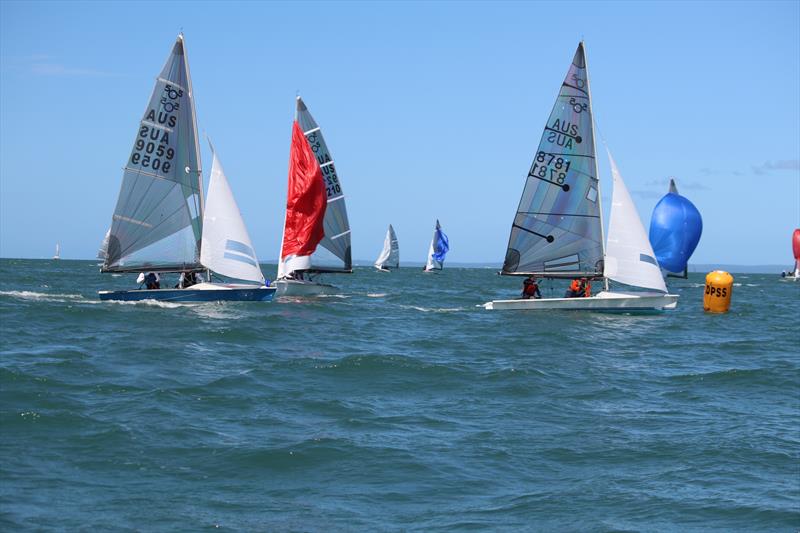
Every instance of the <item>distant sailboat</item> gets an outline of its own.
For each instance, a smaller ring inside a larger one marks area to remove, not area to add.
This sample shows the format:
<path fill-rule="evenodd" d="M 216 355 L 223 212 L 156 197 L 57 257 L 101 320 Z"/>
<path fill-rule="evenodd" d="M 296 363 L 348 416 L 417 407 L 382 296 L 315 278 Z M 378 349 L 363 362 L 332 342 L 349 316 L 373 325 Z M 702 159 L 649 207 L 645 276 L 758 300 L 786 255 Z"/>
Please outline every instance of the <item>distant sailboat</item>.
<path fill-rule="evenodd" d="M 442 231 L 439 220 L 437 219 L 433 236 L 430 245 L 426 265 L 424 268 L 425 273 L 443 269 L 443 265 L 446 255 L 449 250 L 449 240 L 446 234 Z"/>
<path fill-rule="evenodd" d="M 58 242 L 56 245 L 55 255 L 53 257 L 54 260 L 59 260 L 60 258 L 60 245 Z"/>
<path fill-rule="evenodd" d="M 792 236 L 792 248 L 795 261 L 794 268 L 789 274 L 784 275 L 784 278 L 789 280 L 796 281 L 800 280 L 800 229 L 795 229 Z"/>
<path fill-rule="evenodd" d="M 298 95 L 296 103 L 296 118 L 294 122 L 290 155 L 286 212 L 277 281 L 278 295 L 295 296 L 338 293 L 338 288 L 314 279 L 318 275 L 324 273 L 352 273 L 351 238 L 344 195 L 334 162 L 319 127 L 311 115 L 302 99 Z"/>
<path fill-rule="evenodd" d="M 649 234 L 649 239 L 659 264 L 669 276 L 688 278 L 688 262 L 700 239 L 703 225 L 700 213 L 691 201 L 679 194 L 674 179 L 670 179 L 669 191 L 656 205 L 652 213 Z"/>
<path fill-rule="evenodd" d="M 383 248 L 374 265 L 379 271 L 387 272 L 393 269 L 399 268 L 399 247 L 397 238 L 394 229 L 390 223 L 385 238 Z"/>
<path fill-rule="evenodd" d="M 613 159 L 608 153 L 614 184 L 607 247 L 604 241 L 600 189 L 596 160 L 592 104 L 584 44 L 580 42 L 543 133 L 529 173 L 512 226 L 506 255 L 501 274 L 547 278 L 602 280 L 606 289 L 589 297 L 495 300 L 483 305 L 487 309 L 543 310 L 548 309 L 637 310 L 675 308 L 678 296 L 668 294 L 664 281 L 636 209 Z M 609 291 L 608 280 L 648 290 L 637 292 Z"/>
<path fill-rule="evenodd" d="M 186 288 L 166 289 L 139 289 L 123 291 L 99 291 L 99 299 L 133 301 L 147 299 L 174 301 L 264 301 L 272 298 L 276 288 L 266 286 L 255 253 L 218 158 L 212 147 L 213 159 L 207 206 L 203 202 L 203 189 L 192 86 L 182 33 L 177 39 L 158 78 L 124 171 L 122 185 L 110 228 L 99 256 L 103 258 L 102 273 L 181 273 L 189 277 L 198 272 L 207 271 L 255 283 L 198 283 Z"/>

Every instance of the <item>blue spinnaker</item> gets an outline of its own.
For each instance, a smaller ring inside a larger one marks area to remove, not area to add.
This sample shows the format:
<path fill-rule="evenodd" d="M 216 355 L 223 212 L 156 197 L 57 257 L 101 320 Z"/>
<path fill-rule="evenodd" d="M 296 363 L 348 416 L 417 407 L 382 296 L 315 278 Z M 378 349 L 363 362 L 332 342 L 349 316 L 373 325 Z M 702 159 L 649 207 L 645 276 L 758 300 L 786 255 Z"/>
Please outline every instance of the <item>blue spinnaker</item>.
<path fill-rule="evenodd" d="M 435 250 L 433 256 L 433 258 L 440 262 L 444 261 L 446 254 L 449 250 L 449 239 L 439 227 L 437 227 L 436 234 L 436 239 Z"/>
<path fill-rule="evenodd" d="M 655 207 L 652 215 L 649 236 L 650 241 L 660 266 L 668 272 L 678 273 L 682 272 L 687 268 L 687 264 L 700 239 L 702 231 L 702 219 L 698 210 L 691 201 L 680 195 L 672 180 L 669 192 L 658 203 Z"/>

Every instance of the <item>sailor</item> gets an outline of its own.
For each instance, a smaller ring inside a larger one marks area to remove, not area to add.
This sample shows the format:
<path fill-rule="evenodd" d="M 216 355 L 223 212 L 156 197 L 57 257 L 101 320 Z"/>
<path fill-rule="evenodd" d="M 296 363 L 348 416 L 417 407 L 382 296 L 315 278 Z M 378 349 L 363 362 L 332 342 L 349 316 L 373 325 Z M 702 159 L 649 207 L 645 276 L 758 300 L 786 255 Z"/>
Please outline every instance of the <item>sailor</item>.
<path fill-rule="evenodd" d="M 528 276 L 523 283 L 522 299 L 531 299 L 529 298 L 540 299 L 541 295 L 536 279 L 532 276 Z"/>
<path fill-rule="evenodd" d="M 148 272 L 144 277 L 144 283 L 146 284 L 146 288 L 151 290 L 156 289 L 160 289 L 160 278 L 158 273 L 152 272 Z"/>
<path fill-rule="evenodd" d="M 590 281 L 586 278 L 581 278 L 580 292 L 579 297 L 591 297 L 591 286 Z"/>
<path fill-rule="evenodd" d="M 576 278 L 572 280 L 568 289 L 565 294 L 565 298 L 581 297 L 583 295 L 581 291 L 581 280 Z"/>
<path fill-rule="evenodd" d="M 198 283 L 198 281 L 195 272 L 189 271 L 191 272 L 182 272 L 179 279 L 178 285 L 176 285 L 176 288 L 184 289 L 192 286 Z"/>

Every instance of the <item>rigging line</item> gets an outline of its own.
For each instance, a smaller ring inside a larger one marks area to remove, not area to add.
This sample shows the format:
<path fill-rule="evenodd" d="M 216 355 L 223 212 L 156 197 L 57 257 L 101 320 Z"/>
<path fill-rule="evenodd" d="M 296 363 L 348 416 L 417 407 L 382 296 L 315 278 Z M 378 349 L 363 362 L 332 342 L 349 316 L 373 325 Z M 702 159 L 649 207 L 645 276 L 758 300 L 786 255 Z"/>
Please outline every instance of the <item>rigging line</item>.
<path fill-rule="evenodd" d="M 563 86 L 569 87 L 579 91 L 585 94 L 589 94 L 584 90 L 576 86 L 571 85 L 565 82 L 563 82 L 562 85 Z"/>

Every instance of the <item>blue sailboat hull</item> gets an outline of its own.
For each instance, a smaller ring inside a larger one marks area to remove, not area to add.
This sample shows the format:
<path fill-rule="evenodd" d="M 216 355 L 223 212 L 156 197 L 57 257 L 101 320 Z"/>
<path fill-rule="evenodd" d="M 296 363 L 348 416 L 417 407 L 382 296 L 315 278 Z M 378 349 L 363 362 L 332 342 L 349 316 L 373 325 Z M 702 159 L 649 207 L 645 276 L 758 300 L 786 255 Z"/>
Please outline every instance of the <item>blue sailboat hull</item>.
<path fill-rule="evenodd" d="M 208 288 L 209 284 L 204 284 L 206 288 L 197 289 L 193 288 L 181 289 L 138 289 L 122 291 L 100 291 L 98 294 L 101 301 L 135 301 L 150 300 L 174 302 L 202 302 L 225 301 L 271 301 L 276 291 L 275 287 L 236 285 L 227 285 L 219 284 L 219 288 Z"/>

